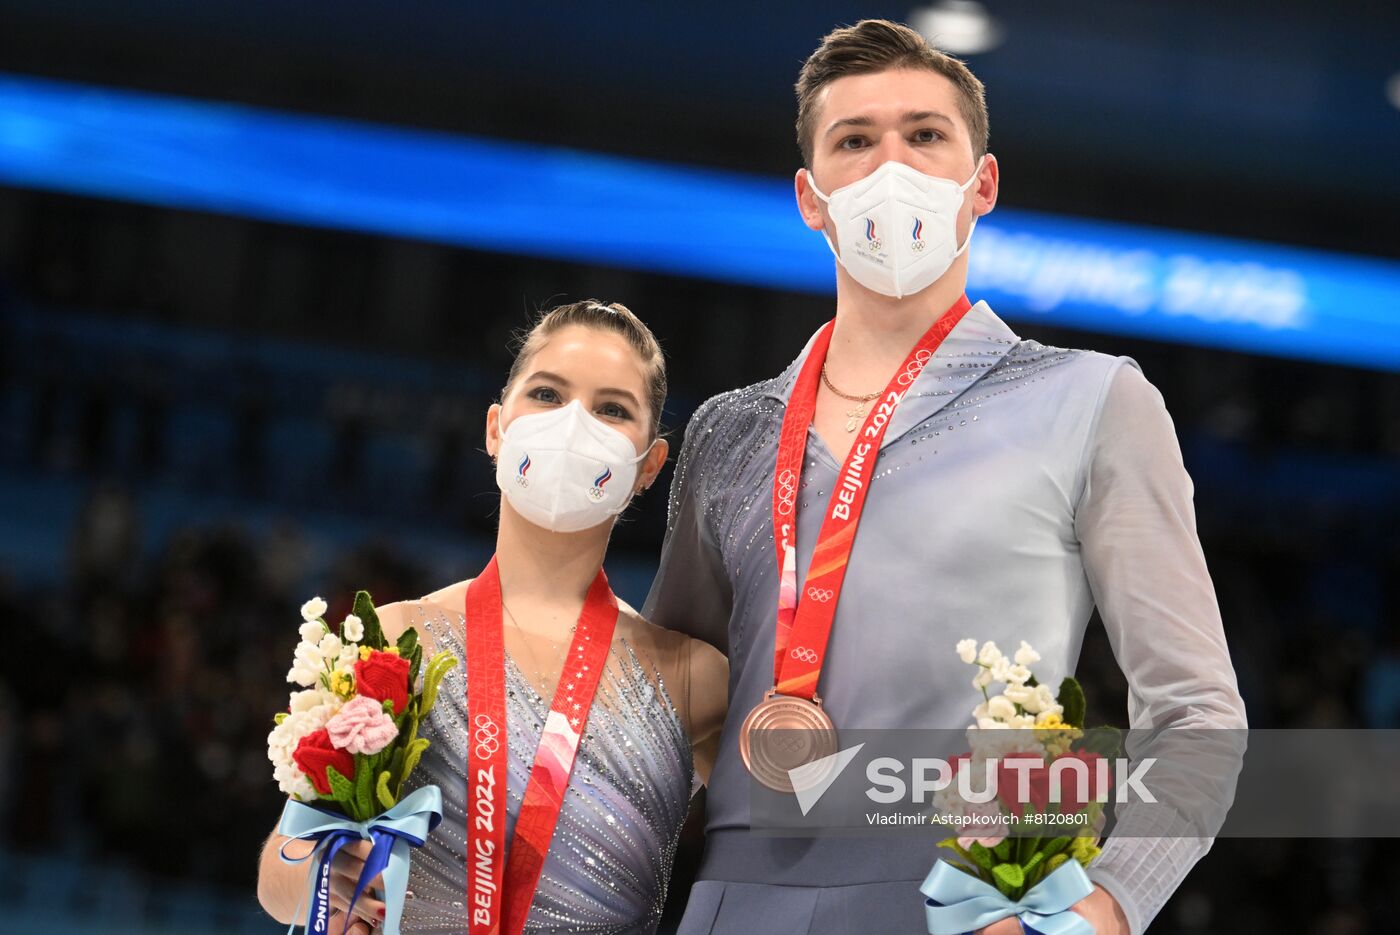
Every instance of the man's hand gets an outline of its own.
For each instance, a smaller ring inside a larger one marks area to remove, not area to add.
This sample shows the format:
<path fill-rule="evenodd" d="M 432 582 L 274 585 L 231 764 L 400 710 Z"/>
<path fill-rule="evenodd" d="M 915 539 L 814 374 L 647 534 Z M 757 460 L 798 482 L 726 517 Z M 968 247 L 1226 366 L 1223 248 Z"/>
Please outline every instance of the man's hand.
<path fill-rule="evenodd" d="M 1115 898 L 1100 885 L 1095 884 L 1094 891 L 1087 897 L 1072 906 L 1071 910 L 1084 917 L 1094 928 L 1096 935 L 1129 935 L 1129 925 L 1125 914 Z"/>
<path fill-rule="evenodd" d="M 1096 884 L 1091 894 L 1072 906 L 1070 910 L 1080 915 L 1093 926 L 1096 935 L 1129 935 L 1129 927 L 1125 914 L 1115 899 L 1102 887 Z M 1023 929 L 1016 917 L 1009 917 L 977 931 L 976 935 L 1022 935 Z"/>

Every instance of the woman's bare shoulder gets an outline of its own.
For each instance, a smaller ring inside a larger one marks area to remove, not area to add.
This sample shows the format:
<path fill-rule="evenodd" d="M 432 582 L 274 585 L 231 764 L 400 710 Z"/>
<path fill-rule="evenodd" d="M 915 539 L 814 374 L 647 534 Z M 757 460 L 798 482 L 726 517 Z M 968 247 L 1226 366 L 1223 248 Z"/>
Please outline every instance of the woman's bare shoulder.
<path fill-rule="evenodd" d="M 640 613 L 619 598 L 619 630 L 633 645 L 648 648 L 656 654 L 658 660 L 670 660 L 672 667 L 694 667 L 696 658 L 701 658 L 712 663 L 716 660 L 727 668 L 727 661 L 715 648 L 704 642 L 677 631 L 658 626 L 645 619 Z M 668 674 L 679 675 L 679 670 Z"/>
<path fill-rule="evenodd" d="M 456 609 L 464 608 L 466 591 L 474 579 L 466 579 L 448 585 L 422 598 L 422 601 L 436 604 L 440 606 Z"/>
<path fill-rule="evenodd" d="M 669 686 L 680 686 L 681 695 L 672 695 L 679 705 L 687 732 L 697 743 L 711 739 L 723 721 L 727 701 L 728 665 L 726 657 L 711 645 L 682 633 L 652 624 L 620 599 L 619 627 L 634 647 L 651 656 Z M 714 753 L 707 747 L 697 759 L 697 768 L 707 777 Z"/>
<path fill-rule="evenodd" d="M 617 600 L 619 609 L 618 624 L 619 635 L 634 643 L 674 650 L 682 644 L 685 638 L 683 634 L 660 627 L 649 622 L 634 608 L 619 597 Z"/>
<path fill-rule="evenodd" d="M 387 640 L 394 642 L 408 628 L 429 617 L 444 617 L 451 621 L 464 607 L 466 588 L 471 584 L 469 580 L 457 582 L 417 599 L 392 602 L 375 608 L 383 632 Z M 426 635 L 419 629 L 420 641 Z"/>

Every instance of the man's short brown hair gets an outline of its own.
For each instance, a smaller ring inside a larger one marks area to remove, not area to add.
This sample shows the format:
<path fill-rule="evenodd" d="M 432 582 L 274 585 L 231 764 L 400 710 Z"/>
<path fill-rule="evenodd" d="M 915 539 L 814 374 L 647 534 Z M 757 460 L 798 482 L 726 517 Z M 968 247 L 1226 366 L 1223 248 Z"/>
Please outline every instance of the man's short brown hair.
<path fill-rule="evenodd" d="M 886 20 L 866 19 L 852 26 L 839 28 L 828 34 L 803 65 L 795 86 L 798 101 L 797 140 L 806 167 L 811 168 L 814 147 L 815 121 L 818 95 L 825 86 L 842 77 L 902 68 L 926 69 L 942 75 L 951 81 L 957 90 L 960 111 L 968 127 L 974 157 L 979 158 L 987 152 L 989 129 L 984 87 L 963 62 L 931 47 L 922 34 L 907 26 Z"/>

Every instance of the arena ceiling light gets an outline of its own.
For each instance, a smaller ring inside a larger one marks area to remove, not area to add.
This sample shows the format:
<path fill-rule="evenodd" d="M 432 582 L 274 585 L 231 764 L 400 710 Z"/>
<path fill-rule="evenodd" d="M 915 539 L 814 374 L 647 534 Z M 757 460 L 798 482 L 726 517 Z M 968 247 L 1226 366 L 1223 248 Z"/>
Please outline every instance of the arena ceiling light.
<path fill-rule="evenodd" d="M 943 0 L 914 10 L 910 12 L 907 22 L 939 49 L 954 55 L 973 55 L 986 52 L 999 46 L 1004 38 L 1004 29 L 988 12 L 984 6 L 975 0 Z"/>

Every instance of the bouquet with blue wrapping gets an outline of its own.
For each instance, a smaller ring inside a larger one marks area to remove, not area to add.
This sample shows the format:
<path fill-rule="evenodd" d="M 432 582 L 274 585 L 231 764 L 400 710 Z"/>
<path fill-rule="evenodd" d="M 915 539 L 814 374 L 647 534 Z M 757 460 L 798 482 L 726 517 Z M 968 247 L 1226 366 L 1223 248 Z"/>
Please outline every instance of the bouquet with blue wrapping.
<path fill-rule="evenodd" d="M 436 786 L 426 786 L 401 799 L 405 782 L 431 742 L 417 735 L 418 727 L 434 704 L 442 677 L 458 663 L 448 651 L 438 652 L 424 665 L 416 631 L 409 627 L 392 646 L 386 640 L 368 592 L 356 593 L 352 611 L 336 628 L 325 622 L 326 602 L 317 596 L 303 605 L 299 644 L 286 680 L 301 687 L 292 693 L 288 711 L 276 714 L 267 749 L 279 787 L 289 796 L 278 831 L 291 838 L 318 842 L 308 859 L 313 859 L 306 923 L 308 933 L 327 932 L 330 866 L 343 846 L 359 838 L 374 842 L 355 893 L 355 899 L 383 872 L 387 916 L 384 931 L 396 935 L 406 886 L 410 848 L 420 846 L 441 818 L 441 793 Z"/>
<path fill-rule="evenodd" d="M 939 842 L 955 856 L 937 863 L 923 884 L 929 933 L 936 935 L 958 935 L 1015 915 L 1027 931 L 1058 935 L 1092 935 L 1092 926 L 1068 908 L 1094 889 L 1083 870 L 1100 852 L 1098 845 L 1111 778 L 1107 763 L 1121 745 L 1121 734 L 1110 727 L 1084 731 L 1085 697 L 1077 679 L 1065 677 L 1057 692 L 1038 682 L 1030 668 L 1041 657 L 1025 640 L 1009 658 L 992 643 L 965 639 L 956 646 L 961 660 L 978 668 L 971 685 L 983 694 L 968 732 L 972 750 L 952 760 L 952 780 L 934 795 L 944 825 L 957 825 L 962 831 Z M 1005 686 L 997 695 L 987 691 L 995 682 Z"/>

